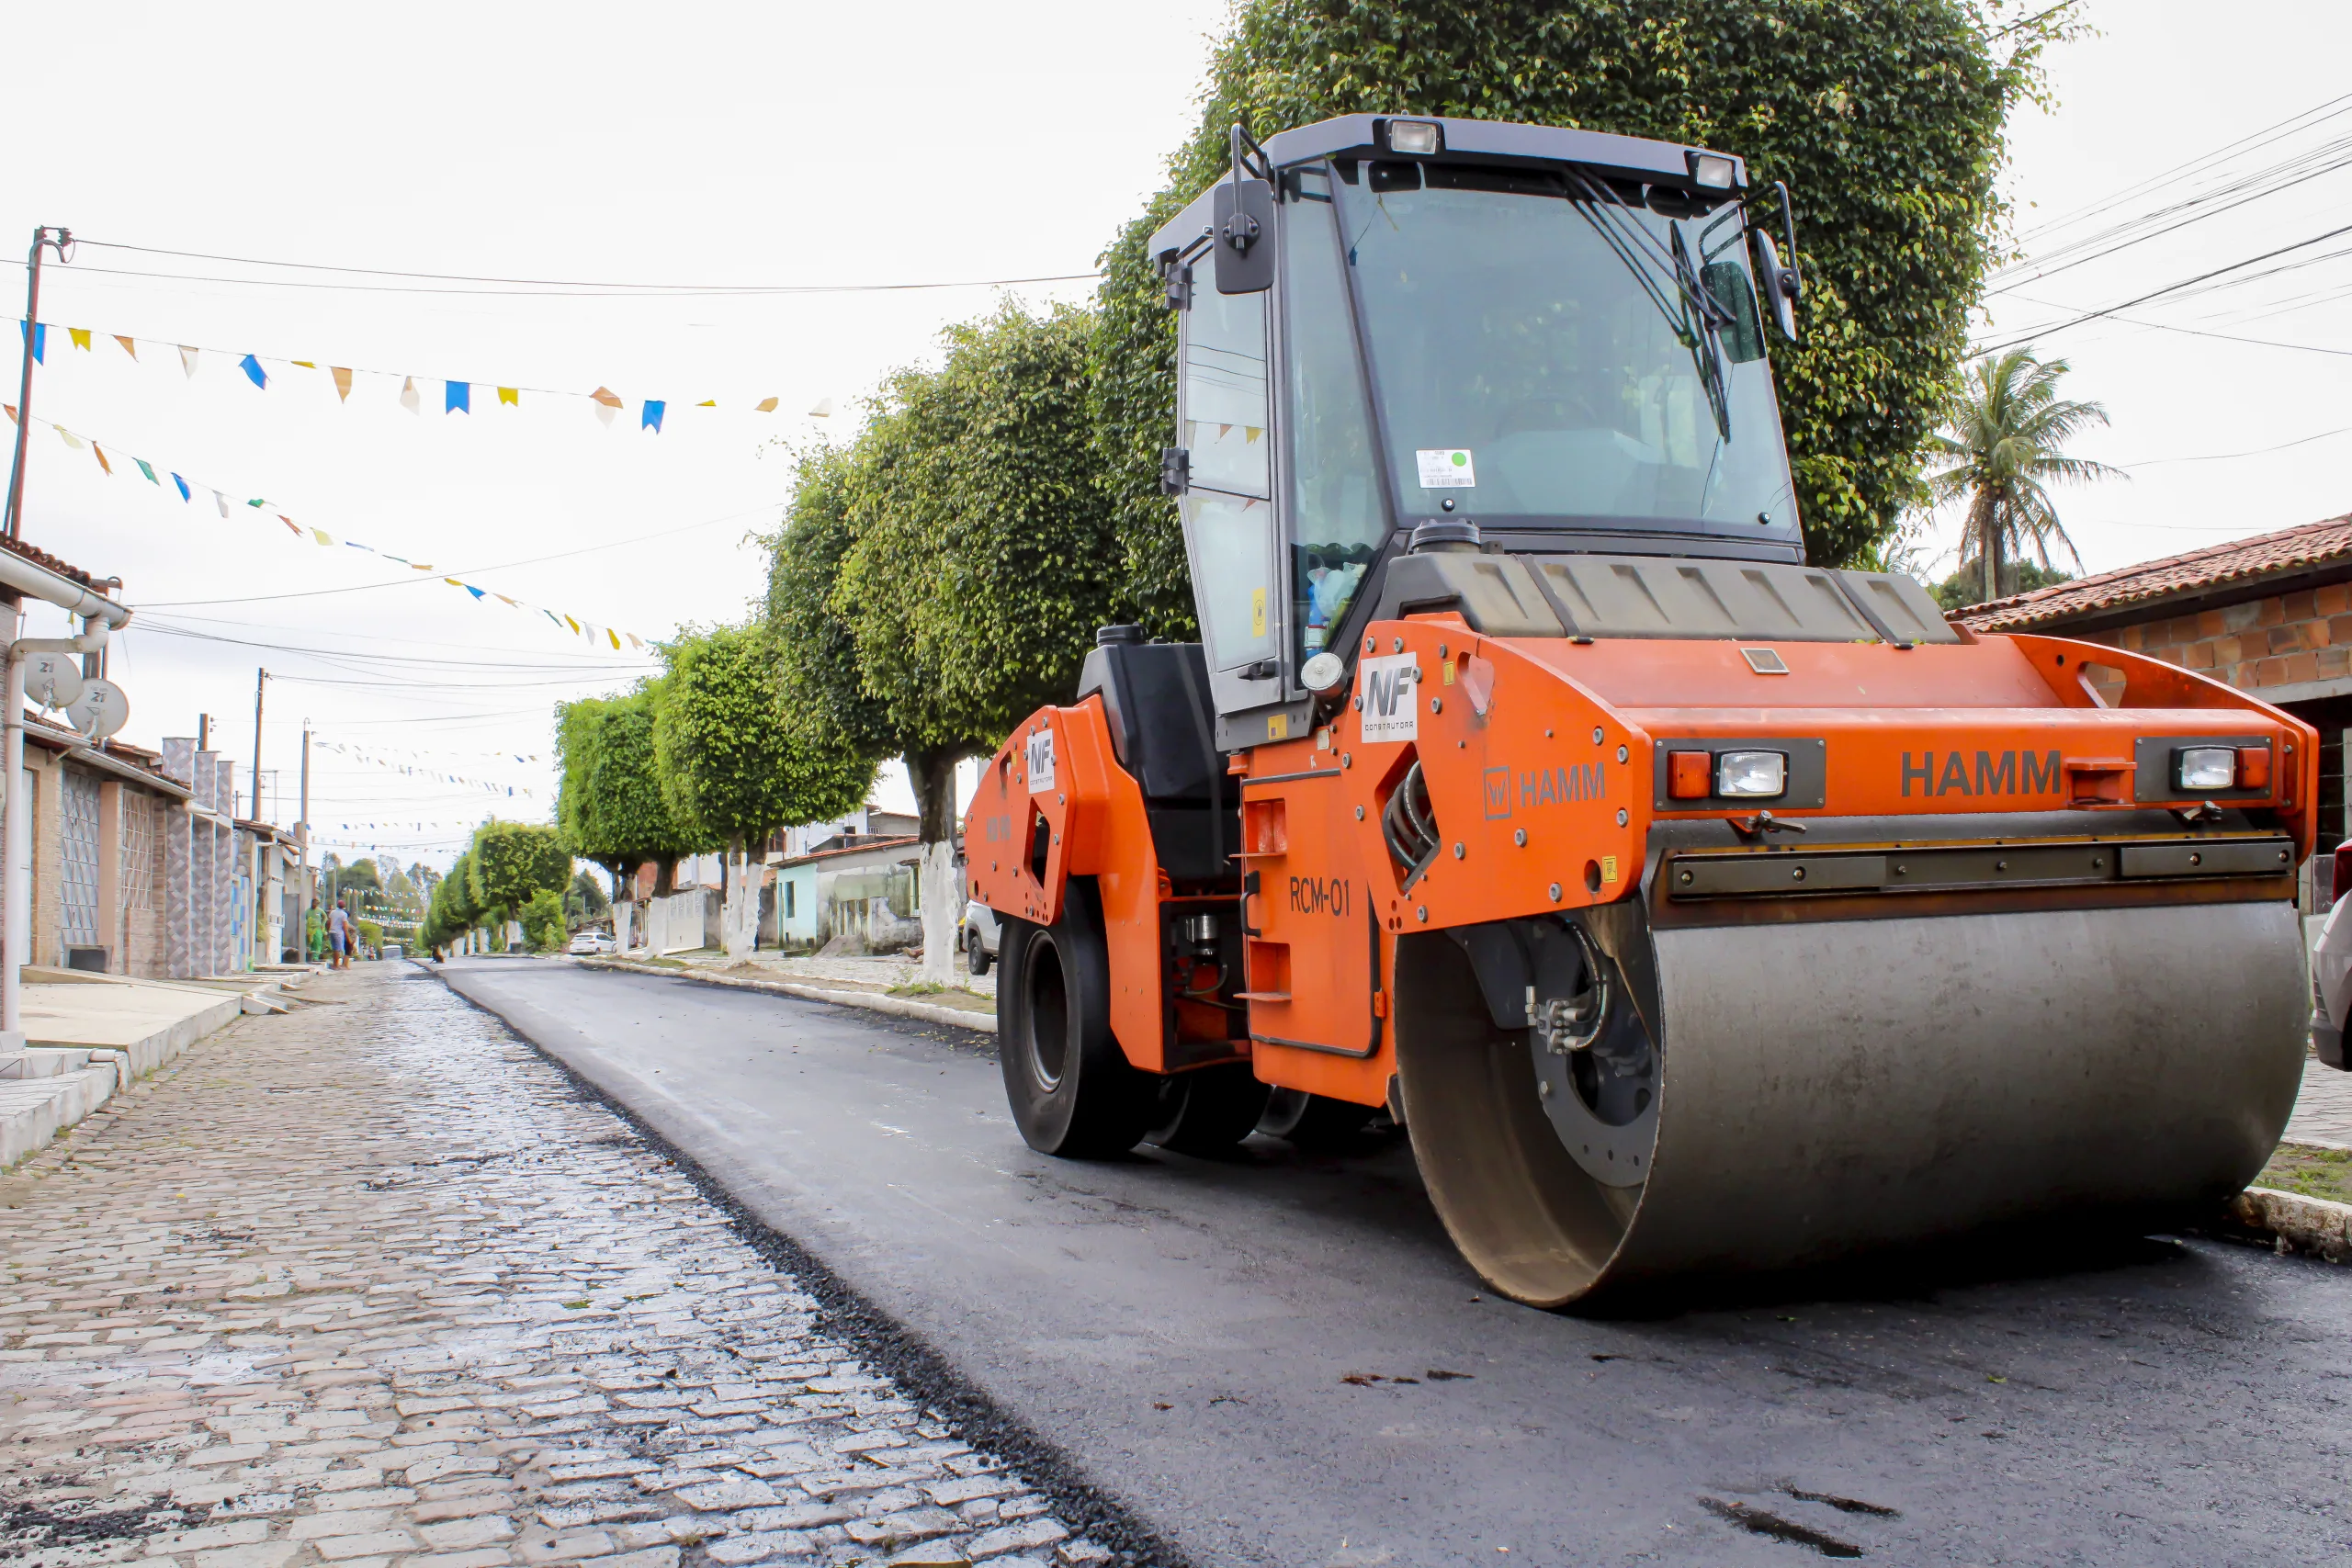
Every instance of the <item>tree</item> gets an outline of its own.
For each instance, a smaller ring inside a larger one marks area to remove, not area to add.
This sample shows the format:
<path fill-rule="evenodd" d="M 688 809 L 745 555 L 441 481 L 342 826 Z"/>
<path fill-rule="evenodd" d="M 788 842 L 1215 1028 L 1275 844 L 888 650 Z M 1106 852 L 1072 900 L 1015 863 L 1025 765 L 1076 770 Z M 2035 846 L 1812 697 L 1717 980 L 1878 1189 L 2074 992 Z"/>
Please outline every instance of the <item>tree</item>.
<path fill-rule="evenodd" d="M 378 890 L 383 886 L 378 866 L 372 859 L 363 858 L 355 861 L 342 870 L 338 885 L 341 889 L 348 890 L 355 889 Z"/>
<path fill-rule="evenodd" d="M 874 762 L 847 738 L 790 722 L 778 685 L 777 651 L 763 623 L 745 626 L 691 632 L 660 647 L 667 667 L 652 725 L 654 750 L 662 790 L 673 815 L 727 848 L 726 892 L 729 949 L 747 948 L 758 895 L 747 883 L 747 847 L 763 844 L 770 830 L 837 814 L 863 801 L 874 780 Z"/>
<path fill-rule="evenodd" d="M 1145 243 L 1154 229 L 1228 166 L 1228 126 L 1238 121 L 1260 134 L 1347 113 L 1455 116 L 1578 127 L 1722 148 L 1747 157 L 1752 182 L 1790 184 L 1806 284 L 1800 344 L 1774 345 L 1774 365 L 1810 556 L 1838 565 L 1860 558 L 1917 498 L 1918 458 L 1965 346 L 1965 322 L 1998 238 L 2002 124 L 2011 107 L 2040 93 L 2039 51 L 2076 26 L 2072 5 L 2028 6 L 2021 21 L 1997 22 L 1999 6 L 1965 0 L 1507 0 L 1470 6 L 1442 0 L 1246 0 L 1213 58 L 1199 130 L 1170 162 L 1170 185 L 1106 252 L 1092 388 L 1102 477 L 1117 515 L 1127 592 L 1167 636 L 1188 635 L 1193 620 L 1173 506 L 1158 494 L 1158 455 L 1172 429 L 1173 330 Z"/>
<path fill-rule="evenodd" d="M 2064 455 L 2064 445 L 2086 429 L 2109 423 L 2103 405 L 2057 398 L 2057 384 L 2071 367 L 2065 360 L 2040 361 L 2019 347 L 1975 361 L 1950 406 L 1947 429 L 1931 438 L 1930 448 L 1943 462 L 1925 478 L 1929 497 L 1938 503 L 1966 502 L 1966 521 L 1960 564 L 1962 575 L 1975 569 L 1986 601 L 2017 591 L 2004 558 L 2031 557 L 2046 572 L 2056 549 L 2080 566 L 2079 556 L 2060 522 L 2047 486 L 2123 475 L 2107 465 Z"/>
<path fill-rule="evenodd" d="M 602 887 L 587 871 L 582 870 L 576 874 L 563 901 L 568 926 L 580 926 L 604 918 L 610 913 L 612 904 Z"/>
<path fill-rule="evenodd" d="M 555 951 L 564 945 L 567 934 L 562 897 L 555 889 L 542 888 L 536 892 L 521 908 L 516 917 L 524 928 L 526 939 L 534 951 L 543 953 Z"/>
<path fill-rule="evenodd" d="M 663 790 L 654 748 L 654 721 L 660 682 L 650 682 L 622 697 L 584 699 L 558 705 L 556 738 L 560 764 L 557 819 L 575 854 L 602 865 L 613 875 L 616 897 L 647 860 L 658 865 L 655 894 L 668 894 L 678 858 L 710 847 L 712 840 L 675 812 Z"/>
<path fill-rule="evenodd" d="M 1088 391 L 1091 320 L 1067 308 L 1033 318 L 1008 302 L 982 321 L 947 329 L 940 369 L 899 371 L 872 403 L 869 426 L 846 453 L 824 449 L 803 459 L 798 490 L 771 569 L 770 622 L 786 651 L 786 687 L 813 713 L 831 717 L 871 754 L 902 756 L 917 798 L 926 979 L 949 980 L 959 898 L 954 864 L 956 763 L 991 751 L 1012 724 L 1043 703 L 1068 700 L 1094 632 L 1121 604 L 1112 512 L 1096 479 Z"/>
<path fill-rule="evenodd" d="M 460 853 L 446 875 L 436 881 L 428 904 L 420 940 L 429 951 L 439 951 L 472 929 L 481 913 L 471 901 L 470 853 Z"/>
<path fill-rule="evenodd" d="M 536 893 L 545 890 L 560 894 L 571 875 L 572 857 L 559 830 L 551 826 L 501 821 L 494 818 L 478 827 L 469 852 L 468 876 L 471 900 L 479 915 L 488 915 L 494 922 L 514 919 Z"/>
<path fill-rule="evenodd" d="M 2030 559 L 2011 561 L 2002 569 L 2003 596 L 2028 592 L 2074 581 L 2074 574 L 2059 570 L 2044 569 Z M 1971 570 L 1956 570 L 1931 589 L 1939 605 L 1947 615 L 1985 600 L 1982 572 Z"/>

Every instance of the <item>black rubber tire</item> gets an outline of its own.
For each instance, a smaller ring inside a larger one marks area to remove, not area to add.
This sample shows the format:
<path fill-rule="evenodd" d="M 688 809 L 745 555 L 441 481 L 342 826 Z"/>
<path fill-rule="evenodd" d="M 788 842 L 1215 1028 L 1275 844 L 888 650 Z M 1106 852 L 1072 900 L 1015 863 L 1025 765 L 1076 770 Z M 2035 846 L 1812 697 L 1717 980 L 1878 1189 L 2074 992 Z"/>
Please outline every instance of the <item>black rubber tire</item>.
<path fill-rule="evenodd" d="M 976 931 L 967 932 L 966 946 L 968 974 L 975 978 L 987 975 L 990 963 L 990 958 L 986 950 L 981 936 Z"/>
<path fill-rule="evenodd" d="M 1257 1131 L 1283 1139 L 1303 1150 L 1321 1152 L 1351 1146 L 1381 1109 L 1294 1089 L 1277 1089 L 1270 1097 L 1265 1110 L 1257 1124 Z"/>
<path fill-rule="evenodd" d="M 1091 880 L 1073 878 L 1066 893 L 1062 919 L 1049 928 L 1007 919 L 1001 929 L 998 999 L 1000 1061 L 1012 1112 L 1025 1142 L 1041 1153 L 1072 1158 L 1100 1158 L 1125 1153 L 1139 1142 L 1150 1122 L 1155 1078 L 1130 1066 L 1113 1035 L 1108 1021 L 1109 964 L 1098 900 Z"/>
<path fill-rule="evenodd" d="M 1198 1156 L 1212 1156 L 1227 1152 L 1251 1134 L 1265 1109 L 1270 1087 L 1253 1077 L 1246 1063 L 1197 1069 L 1157 1079 L 1153 1126 L 1145 1134 L 1145 1141 L 1170 1151 Z"/>

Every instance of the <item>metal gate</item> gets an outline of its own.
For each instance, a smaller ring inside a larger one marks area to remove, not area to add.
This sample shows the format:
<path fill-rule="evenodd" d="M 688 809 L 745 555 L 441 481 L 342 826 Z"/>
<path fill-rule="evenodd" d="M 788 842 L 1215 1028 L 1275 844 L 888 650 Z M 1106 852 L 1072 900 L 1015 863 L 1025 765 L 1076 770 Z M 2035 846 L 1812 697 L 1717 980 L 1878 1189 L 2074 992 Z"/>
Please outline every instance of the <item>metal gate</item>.
<path fill-rule="evenodd" d="M 68 770 L 62 773 L 62 930 L 65 947 L 96 946 L 99 944 L 98 919 L 99 786 L 95 778 Z"/>

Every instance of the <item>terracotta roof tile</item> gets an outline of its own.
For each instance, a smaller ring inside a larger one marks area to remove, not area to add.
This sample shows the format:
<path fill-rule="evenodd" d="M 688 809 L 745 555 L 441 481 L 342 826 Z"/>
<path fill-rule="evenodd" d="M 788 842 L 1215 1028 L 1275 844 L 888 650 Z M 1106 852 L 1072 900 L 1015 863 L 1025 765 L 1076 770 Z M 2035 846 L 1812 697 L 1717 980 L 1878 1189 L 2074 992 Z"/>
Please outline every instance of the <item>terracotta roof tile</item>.
<path fill-rule="evenodd" d="M 2054 620 L 2207 590 L 2241 579 L 2256 578 L 2340 558 L 2352 568 L 2352 514 L 2202 548 L 1964 608 L 1947 618 L 1978 632 L 2017 631 Z"/>
<path fill-rule="evenodd" d="M 42 549 L 20 539 L 11 540 L 0 535 L 0 547 L 37 565 L 85 587 L 96 587 L 96 580 L 89 573 L 70 564 Z"/>

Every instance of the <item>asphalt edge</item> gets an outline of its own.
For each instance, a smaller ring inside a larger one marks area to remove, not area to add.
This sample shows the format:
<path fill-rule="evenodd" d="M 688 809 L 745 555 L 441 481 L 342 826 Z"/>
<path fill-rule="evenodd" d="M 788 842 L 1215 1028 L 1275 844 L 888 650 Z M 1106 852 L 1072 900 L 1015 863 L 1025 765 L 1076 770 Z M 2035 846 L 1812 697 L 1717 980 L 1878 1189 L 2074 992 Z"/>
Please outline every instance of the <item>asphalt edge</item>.
<path fill-rule="evenodd" d="M 953 1424 L 963 1438 L 1003 1460 L 1056 1505 L 1055 1517 L 1134 1568 L 1196 1568 L 1193 1561 L 1138 1514 L 1088 1480 L 1080 1461 L 967 1379 L 920 1335 L 869 1301 L 801 1243 L 775 1229 L 741 1202 L 724 1184 L 626 1104 L 515 1027 L 494 1008 L 458 988 L 439 967 L 417 960 L 415 965 L 463 1003 L 482 1013 L 561 1074 L 576 1093 L 608 1111 L 684 1176 L 752 1249 L 817 1301 L 820 1330 L 852 1346 L 865 1360 L 883 1371 L 929 1410 Z M 681 978 L 669 968 L 629 965 L 632 970 Z"/>
<path fill-rule="evenodd" d="M 701 984 L 765 992 L 803 999 L 847 1006 L 991 1034 L 998 1032 L 995 1014 L 973 1011 L 876 993 L 811 986 L 789 981 L 767 981 L 619 959 L 586 958 L 580 961 L 579 967 L 642 974 L 684 979 Z"/>

